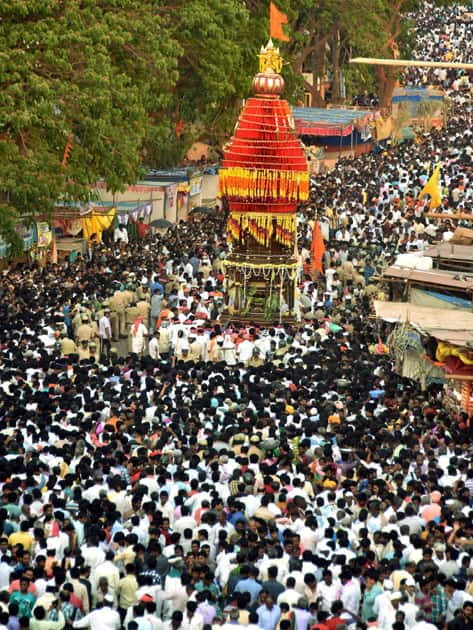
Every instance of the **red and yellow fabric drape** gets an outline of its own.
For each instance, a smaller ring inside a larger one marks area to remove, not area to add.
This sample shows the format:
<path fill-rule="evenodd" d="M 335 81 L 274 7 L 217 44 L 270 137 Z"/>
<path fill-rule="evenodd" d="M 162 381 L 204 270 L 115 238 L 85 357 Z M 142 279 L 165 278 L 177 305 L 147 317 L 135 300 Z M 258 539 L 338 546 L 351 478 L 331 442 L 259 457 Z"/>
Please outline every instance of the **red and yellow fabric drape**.
<path fill-rule="evenodd" d="M 296 216 L 294 213 L 285 215 L 266 213 L 231 213 L 227 225 L 227 229 L 228 237 L 231 242 L 240 240 L 244 241 L 246 234 L 250 235 L 258 244 L 268 248 L 272 238 L 285 247 L 291 247 L 296 236 Z"/>
<path fill-rule="evenodd" d="M 250 199 L 260 202 L 265 201 L 270 202 L 283 200 L 296 202 L 307 200 L 309 195 L 309 172 L 281 170 L 230 167 L 221 169 L 219 173 L 220 194 L 226 196 L 230 199 Z"/>

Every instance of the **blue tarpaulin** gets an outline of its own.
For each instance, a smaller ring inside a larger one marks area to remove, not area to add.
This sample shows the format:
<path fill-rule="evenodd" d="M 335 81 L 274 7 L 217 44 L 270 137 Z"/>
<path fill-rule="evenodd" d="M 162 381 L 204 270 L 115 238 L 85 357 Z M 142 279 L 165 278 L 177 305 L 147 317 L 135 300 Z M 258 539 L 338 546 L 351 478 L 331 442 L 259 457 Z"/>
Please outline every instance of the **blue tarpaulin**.
<path fill-rule="evenodd" d="M 433 291 L 428 291 L 424 290 L 424 292 L 431 296 L 444 301 L 448 303 L 456 306 L 462 308 L 471 309 L 471 301 L 466 299 L 455 296 L 448 295 L 440 293 Z"/>

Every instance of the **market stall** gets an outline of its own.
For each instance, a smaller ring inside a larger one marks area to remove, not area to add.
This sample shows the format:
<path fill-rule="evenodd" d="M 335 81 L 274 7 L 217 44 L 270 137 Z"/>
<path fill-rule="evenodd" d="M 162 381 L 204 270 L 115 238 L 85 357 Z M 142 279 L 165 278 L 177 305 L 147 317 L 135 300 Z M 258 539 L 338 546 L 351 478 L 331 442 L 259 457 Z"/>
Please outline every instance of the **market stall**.
<path fill-rule="evenodd" d="M 455 318 L 449 309 L 443 309 L 423 307 L 404 302 L 387 302 L 376 300 L 374 306 L 376 317 L 389 324 L 389 335 L 385 332 L 390 353 L 394 357 L 396 370 L 404 376 L 419 381 L 425 386 L 433 382 L 441 382 L 451 389 L 458 402 L 458 406 L 468 413 L 473 407 L 472 394 L 473 370 L 473 313 L 462 313 L 461 317 Z"/>
<path fill-rule="evenodd" d="M 375 126 L 376 113 L 371 110 L 363 110 L 343 108 L 319 108 L 293 107 L 293 114 L 297 133 L 306 146 L 322 147 L 329 158 L 331 154 L 340 155 L 358 155 L 370 151 L 374 140 L 373 133 Z"/>

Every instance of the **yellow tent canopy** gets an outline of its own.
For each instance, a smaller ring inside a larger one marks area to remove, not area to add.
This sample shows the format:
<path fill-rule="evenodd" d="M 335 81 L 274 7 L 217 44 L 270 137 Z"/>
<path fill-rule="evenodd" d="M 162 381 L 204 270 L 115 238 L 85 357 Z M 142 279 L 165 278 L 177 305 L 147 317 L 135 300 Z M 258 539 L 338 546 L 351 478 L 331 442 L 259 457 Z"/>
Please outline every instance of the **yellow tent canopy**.
<path fill-rule="evenodd" d="M 116 214 L 116 208 L 112 207 L 113 208 L 107 208 L 106 212 L 102 212 L 94 210 L 86 217 L 82 219 L 82 228 L 84 237 L 88 242 L 95 234 L 95 239 L 98 243 L 102 241 L 102 233 L 111 226 Z"/>

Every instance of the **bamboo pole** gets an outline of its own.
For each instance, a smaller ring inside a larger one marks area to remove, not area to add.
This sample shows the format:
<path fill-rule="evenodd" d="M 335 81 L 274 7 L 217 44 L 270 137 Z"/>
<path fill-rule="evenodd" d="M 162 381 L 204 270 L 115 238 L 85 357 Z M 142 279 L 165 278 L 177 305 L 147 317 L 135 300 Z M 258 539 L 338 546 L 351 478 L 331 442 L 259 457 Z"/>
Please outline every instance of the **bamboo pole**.
<path fill-rule="evenodd" d="M 453 221 L 460 220 L 468 220 L 473 221 L 473 214 L 469 213 L 456 213 L 454 214 L 444 213 L 426 212 L 423 216 L 434 219 L 441 220 L 449 220 Z"/>
<path fill-rule="evenodd" d="M 350 59 L 349 63 L 390 66 L 411 67 L 424 67 L 462 69 L 473 70 L 473 64 L 469 63 L 433 61 L 394 59 L 383 59 L 364 57 L 358 57 Z"/>

